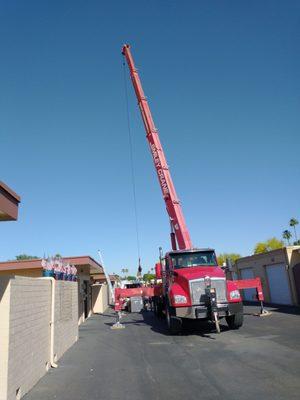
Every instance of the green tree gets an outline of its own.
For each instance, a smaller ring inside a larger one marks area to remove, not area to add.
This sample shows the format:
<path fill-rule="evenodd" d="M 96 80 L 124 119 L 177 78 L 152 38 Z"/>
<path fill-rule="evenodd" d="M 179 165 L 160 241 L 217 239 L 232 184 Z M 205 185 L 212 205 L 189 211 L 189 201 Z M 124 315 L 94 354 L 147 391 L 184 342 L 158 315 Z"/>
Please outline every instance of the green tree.
<path fill-rule="evenodd" d="M 17 260 L 26 260 L 39 259 L 39 257 L 35 256 L 33 256 L 25 254 L 22 254 L 18 255 L 14 258 Z"/>
<path fill-rule="evenodd" d="M 284 242 L 274 237 L 273 237 L 263 242 L 259 242 L 255 245 L 254 250 L 254 254 L 258 254 L 267 252 L 284 247 Z"/>
<path fill-rule="evenodd" d="M 258 242 L 255 246 L 254 250 L 254 254 L 258 254 L 268 252 L 267 243 L 265 242 Z"/>
<path fill-rule="evenodd" d="M 289 246 L 290 244 L 290 239 L 292 236 L 291 232 L 288 230 L 284 230 L 282 234 L 283 239 L 287 240 L 288 244 Z"/>
<path fill-rule="evenodd" d="M 291 218 L 289 223 L 290 227 L 292 227 L 294 229 L 295 243 L 294 243 L 295 245 L 298 241 L 296 227 L 297 224 L 298 226 L 299 222 L 296 218 Z"/>
<path fill-rule="evenodd" d="M 275 250 L 284 247 L 284 243 L 283 241 L 278 239 L 274 237 L 271 238 L 267 240 L 268 251 Z"/>
<path fill-rule="evenodd" d="M 225 263 L 227 259 L 231 260 L 232 265 L 233 264 L 235 263 L 237 259 L 241 258 L 241 255 L 237 253 L 222 253 L 217 256 L 218 265 L 221 266 Z"/>
<path fill-rule="evenodd" d="M 126 277 L 127 280 L 134 281 L 137 279 L 135 276 L 130 276 L 130 275 Z"/>
<path fill-rule="evenodd" d="M 126 280 L 126 274 L 130 271 L 126 268 L 122 268 L 121 272 L 124 274 Z"/>
<path fill-rule="evenodd" d="M 149 282 L 154 279 L 155 279 L 155 275 L 150 273 L 145 273 L 143 276 L 143 280 L 147 282 Z"/>

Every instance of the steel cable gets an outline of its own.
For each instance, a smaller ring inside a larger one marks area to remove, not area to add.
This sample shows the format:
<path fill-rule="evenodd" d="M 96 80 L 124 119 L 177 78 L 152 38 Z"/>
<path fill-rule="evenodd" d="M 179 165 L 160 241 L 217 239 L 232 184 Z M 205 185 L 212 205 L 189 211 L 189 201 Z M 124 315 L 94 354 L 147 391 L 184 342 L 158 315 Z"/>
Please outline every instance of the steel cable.
<path fill-rule="evenodd" d="M 140 240 L 139 229 L 138 216 L 137 207 L 136 186 L 135 171 L 134 167 L 133 146 L 132 133 L 131 128 L 129 110 L 128 92 L 126 74 L 125 63 L 123 59 L 123 66 L 124 88 L 125 96 L 126 110 L 127 120 L 128 136 L 130 152 L 131 175 L 132 191 L 133 196 L 134 212 L 135 220 L 136 240 L 138 260 L 138 265 L 140 265 Z"/>

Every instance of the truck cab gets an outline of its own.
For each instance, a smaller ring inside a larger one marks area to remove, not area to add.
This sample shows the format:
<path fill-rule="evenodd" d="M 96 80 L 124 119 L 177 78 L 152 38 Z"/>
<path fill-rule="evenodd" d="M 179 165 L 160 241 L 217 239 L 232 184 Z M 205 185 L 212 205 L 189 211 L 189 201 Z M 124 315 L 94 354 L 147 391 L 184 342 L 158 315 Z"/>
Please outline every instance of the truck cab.
<path fill-rule="evenodd" d="M 166 316 L 169 330 L 173 332 L 180 330 L 184 319 L 205 319 L 214 321 L 225 317 L 229 326 L 234 329 L 239 328 L 243 322 L 243 310 L 242 303 L 239 291 L 233 281 L 227 281 L 224 270 L 218 266 L 216 254 L 213 249 L 207 248 L 205 249 L 177 250 L 168 252 L 165 256 L 164 260 L 161 264 L 162 290 L 161 306 Z"/>

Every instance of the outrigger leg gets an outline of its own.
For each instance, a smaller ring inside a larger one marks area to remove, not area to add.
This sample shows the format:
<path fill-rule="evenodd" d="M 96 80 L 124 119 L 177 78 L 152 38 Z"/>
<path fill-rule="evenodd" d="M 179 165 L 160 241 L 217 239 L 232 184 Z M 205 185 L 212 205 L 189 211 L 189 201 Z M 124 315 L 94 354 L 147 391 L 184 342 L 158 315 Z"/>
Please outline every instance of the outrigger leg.
<path fill-rule="evenodd" d="M 220 326 L 218 313 L 217 302 L 216 290 L 209 285 L 205 288 L 206 298 L 206 304 L 208 312 L 208 313 L 215 324 L 216 330 L 219 335 L 221 332 Z"/>
<path fill-rule="evenodd" d="M 116 320 L 115 325 L 114 323 L 111 327 L 111 329 L 123 329 L 126 327 L 120 322 L 121 320 L 121 311 L 117 311 L 116 314 Z"/>
<path fill-rule="evenodd" d="M 271 314 L 271 313 L 264 308 L 263 302 L 261 299 L 260 304 L 260 316 L 267 316 Z"/>
<path fill-rule="evenodd" d="M 215 312 L 213 312 L 214 320 L 216 328 L 217 333 L 220 334 L 221 331 L 219 321 L 218 314 L 215 310 Z"/>

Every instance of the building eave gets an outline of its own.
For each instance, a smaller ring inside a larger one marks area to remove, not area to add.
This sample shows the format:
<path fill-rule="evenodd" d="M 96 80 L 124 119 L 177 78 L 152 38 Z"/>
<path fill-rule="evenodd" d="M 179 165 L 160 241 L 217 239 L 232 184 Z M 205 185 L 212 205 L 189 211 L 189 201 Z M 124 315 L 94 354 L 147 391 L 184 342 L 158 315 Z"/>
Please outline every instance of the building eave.
<path fill-rule="evenodd" d="M 0 271 L 22 270 L 31 269 L 41 269 L 42 267 L 41 263 L 43 259 L 32 259 L 30 260 L 14 260 L 10 261 L 0 262 Z M 65 262 L 70 262 L 68 263 L 73 264 L 76 266 L 90 266 L 90 274 L 95 273 L 103 273 L 103 267 L 90 256 L 72 256 L 70 257 L 62 257 Z"/>
<path fill-rule="evenodd" d="M 18 210 L 19 204 L 21 200 L 19 195 L 18 195 L 10 188 L 3 182 L 0 181 L 0 221 L 16 221 L 18 217 Z"/>

